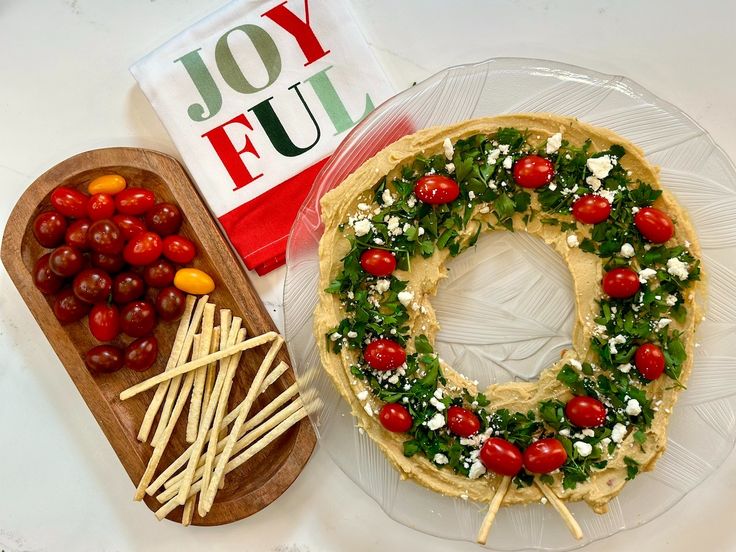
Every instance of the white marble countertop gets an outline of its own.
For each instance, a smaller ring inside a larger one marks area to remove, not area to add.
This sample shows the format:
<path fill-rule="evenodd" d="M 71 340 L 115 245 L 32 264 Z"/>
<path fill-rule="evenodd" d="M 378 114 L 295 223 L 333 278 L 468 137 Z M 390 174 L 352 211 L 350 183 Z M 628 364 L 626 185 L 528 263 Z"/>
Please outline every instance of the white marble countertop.
<path fill-rule="evenodd" d="M 133 485 L 4 271 L 0 268 L 0 349 L 4 357 L 0 370 L 0 550 L 122 550 L 266 550 L 282 552 L 404 550 L 479 550 L 474 545 L 448 542 L 420 534 L 389 519 L 318 449 L 298 481 L 274 504 L 251 518 L 223 527 L 185 529 L 173 523 L 158 523 L 146 507 L 132 501 Z M 360 25 L 396 88 L 403 88 L 449 65 L 499 56 L 548 58 L 627 76 L 683 109 L 705 127 L 732 158 L 736 158 L 736 110 L 733 106 L 736 77 L 733 30 L 736 4 L 727 0 L 692 2 L 686 0 L 637 2 L 507 0 L 454 2 L 432 1 L 351 0 Z M 0 4 L 0 75 L 0 180 L 5 197 L 0 202 L 0 222 L 3 226 L 15 201 L 34 178 L 56 162 L 85 149 L 115 145 L 144 146 L 175 154 L 171 141 L 127 70 L 129 64 L 219 5 L 222 0 L 10 0 Z M 718 471 L 671 510 L 652 523 L 589 546 L 586 550 L 601 552 L 638 548 L 651 551 L 736 550 L 732 503 L 736 497 L 736 456 L 732 455 Z M 283 268 L 253 282 L 279 325 Z"/>

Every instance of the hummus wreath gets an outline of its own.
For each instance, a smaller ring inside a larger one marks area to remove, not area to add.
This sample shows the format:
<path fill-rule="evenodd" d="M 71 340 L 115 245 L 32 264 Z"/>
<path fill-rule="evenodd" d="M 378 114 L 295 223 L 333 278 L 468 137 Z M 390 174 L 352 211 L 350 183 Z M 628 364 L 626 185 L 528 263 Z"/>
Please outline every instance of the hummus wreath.
<path fill-rule="evenodd" d="M 665 448 L 667 420 L 691 369 L 694 330 L 699 320 L 694 287 L 700 278 L 699 247 L 685 212 L 658 182 L 658 171 L 647 163 L 641 150 L 612 132 L 560 116 L 520 114 L 472 120 L 446 127 L 427 129 L 405 137 L 378 153 L 321 200 L 325 231 L 320 243 L 320 294 L 314 324 L 323 364 L 360 424 L 402 474 L 444 495 L 507 505 L 544 501 L 585 501 L 598 513 L 606 512 L 607 504 L 640 471 L 651 470 Z M 577 309 L 572 348 L 534 381 L 496 384 L 482 390 L 440 359 L 432 347 L 438 324 L 430 300 L 445 272 L 445 261 L 475 244 L 481 232 L 494 230 L 524 231 L 541 238 L 564 258 L 572 274 Z"/>

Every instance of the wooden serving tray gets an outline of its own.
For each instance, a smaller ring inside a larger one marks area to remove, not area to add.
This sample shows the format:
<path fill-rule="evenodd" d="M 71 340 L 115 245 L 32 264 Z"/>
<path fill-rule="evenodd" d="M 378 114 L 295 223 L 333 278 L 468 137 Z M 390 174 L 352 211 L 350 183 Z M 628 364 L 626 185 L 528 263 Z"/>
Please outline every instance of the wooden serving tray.
<path fill-rule="evenodd" d="M 144 187 L 155 192 L 158 201 L 168 201 L 178 205 L 184 217 L 181 233 L 195 242 L 199 251 L 192 265 L 205 271 L 215 279 L 216 287 L 210 298 L 221 308 L 230 308 L 234 315 L 241 316 L 249 336 L 276 329 L 249 280 L 185 172 L 175 159 L 155 151 L 132 148 L 110 148 L 90 151 L 72 157 L 53 167 L 29 186 L 11 213 L 3 236 L 1 256 L 6 269 L 134 483 L 140 480 L 152 451 L 150 444 L 138 442 L 136 436 L 154 389 L 126 401 L 120 401 L 118 397 L 121 391 L 162 371 L 171 349 L 178 322 L 159 322 L 155 331 L 160 351 L 156 364 L 144 374 L 124 368 L 114 373 L 94 376 L 87 370 L 83 358 L 85 352 L 99 343 L 88 330 L 86 317 L 78 322 L 63 326 L 55 319 L 50 300 L 34 287 L 32 276 L 33 264 L 46 250 L 37 243 L 32 232 L 32 223 L 37 213 L 50 208 L 49 196 L 53 189 L 62 185 L 86 190 L 87 184 L 95 177 L 112 172 L 123 175 L 130 185 Z M 316 439 L 309 422 L 306 418 L 253 458 L 226 476 L 225 486 L 218 494 L 210 513 L 202 519 L 195 511 L 192 523 L 196 525 L 219 525 L 242 519 L 266 507 L 285 491 L 300 473 L 312 453 Z M 244 356 L 234 381 L 230 408 L 243 398 L 269 343 Z M 184 413 L 159 466 L 157 473 L 172 462 L 187 446 L 184 436 L 185 417 Z M 290 370 L 255 401 L 253 414 L 295 381 Z M 161 506 L 154 497 L 146 496 L 145 502 L 153 512 Z M 181 521 L 182 507 L 171 513 L 169 519 Z M 285 346 L 276 360 L 290 361 Z M 121 344 L 132 339 L 118 338 Z"/>

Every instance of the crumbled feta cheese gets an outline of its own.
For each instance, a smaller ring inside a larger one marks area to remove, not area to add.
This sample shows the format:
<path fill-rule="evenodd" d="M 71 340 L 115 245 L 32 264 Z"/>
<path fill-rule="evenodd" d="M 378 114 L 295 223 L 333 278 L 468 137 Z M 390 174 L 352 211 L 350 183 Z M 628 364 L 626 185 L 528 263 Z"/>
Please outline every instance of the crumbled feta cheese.
<path fill-rule="evenodd" d="M 597 337 L 602 337 L 606 335 L 607 329 L 605 325 L 603 325 L 597 324 L 594 328 L 592 334 Z"/>
<path fill-rule="evenodd" d="M 478 460 L 473 462 L 470 468 L 468 476 L 471 479 L 477 479 L 482 475 L 486 473 L 486 469 L 484 465 Z"/>
<path fill-rule="evenodd" d="M 671 319 L 667 318 L 662 318 L 655 324 L 654 329 L 656 331 L 660 331 L 666 327 L 671 323 Z"/>
<path fill-rule="evenodd" d="M 632 207 L 632 214 L 636 215 L 639 212 L 640 208 L 638 207 Z M 646 249 L 646 246 L 645 247 Z"/>
<path fill-rule="evenodd" d="M 362 211 L 366 211 L 370 210 L 370 205 L 369 205 L 365 203 L 359 203 L 358 205 L 358 209 Z"/>
<path fill-rule="evenodd" d="M 374 244 L 379 245 L 384 245 L 385 241 L 381 238 L 377 237 L 373 239 Z"/>
<path fill-rule="evenodd" d="M 561 194 L 566 197 L 577 192 L 579 188 L 577 184 L 574 184 L 572 188 L 564 188 L 561 190 Z"/>
<path fill-rule="evenodd" d="M 431 397 L 429 401 L 431 405 L 435 407 L 436 410 L 440 411 L 440 412 L 445 410 L 445 405 L 435 397 Z"/>
<path fill-rule="evenodd" d="M 602 156 L 588 159 L 586 164 L 588 168 L 595 177 L 602 180 L 608 176 L 613 166 L 610 155 L 604 155 Z"/>
<path fill-rule="evenodd" d="M 361 401 L 362 401 L 366 400 L 369 394 L 370 393 L 366 390 L 363 390 L 358 393 L 357 393 L 356 397 Z"/>
<path fill-rule="evenodd" d="M 427 426 L 430 430 L 434 431 L 439 429 L 445 426 L 445 418 L 443 414 L 437 413 L 427 422 Z"/>
<path fill-rule="evenodd" d="M 624 438 L 627 432 L 626 428 L 627 427 L 620 423 L 618 423 L 612 428 L 611 437 L 612 441 L 616 443 L 620 443 Z"/>
<path fill-rule="evenodd" d="M 383 293 L 387 291 L 390 287 L 390 281 L 387 279 L 378 279 L 375 284 L 374 287 L 377 293 Z"/>
<path fill-rule="evenodd" d="M 573 446 L 579 456 L 584 457 L 589 456 L 592 452 L 592 445 L 586 442 L 582 441 L 576 441 Z"/>
<path fill-rule="evenodd" d="M 609 204 L 613 204 L 614 201 L 617 193 L 615 190 L 611 190 L 601 189 L 597 192 L 597 195 L 606 199 L 609 203 Z"/>
<path fill-rule="evenodd" d="M 582 370 L 582 365 L 579 360 L 575 359 L 570 359 L 569 362 L 572 366 L 578 370 Z M 605 326 L 604 329 L 605 331 Z"/>
<path fill-rule="evenodd" d="M 339 332 L 335 332 L 331 334 L 330 339 L 334 342 L 342 338 L 342 334 L 338 333 Z"/>
<path fill-rule="evenodd" d="M 490 165 L 495 165 L 500 155 L 500 149 L 497 148 L 490 151 L 487 157 L 487 164 Z"/>
<path fill-rule="evenodd" d="M 387 380 L 390 384 L 395 385 L 399 382 L 399 378 L 398 374 L 393 374 L 392 376 L 387 379 L 389 380 Z"/>
<path fill-rule="evenodd" d="M 356 338 L 358 334 L 357 333 L 357 332 L 351 330 L 347 333 L 347 337 L 353 339 L 351 338 Z"/>
<path fill-rule="evenodd" d="M 418 230 L 418 236 L 421 236 L 425 234 L 425 229 L 423 227 L 419 227 Z"/>
<path fill-rule="evenodd" d="M 595 435 L 595 433 L 593 429 L 589 428 L 586 428 L 581 431 L 582 435 L 586 437 L 594 437 Z"/>
<path fill-rule="evenodd" d="M 548 499 L 547 498 L 543 496 L 540 500 L 540 503 L 544 505 L 546 505 L 548 501 Z"/>
<path fill-rule="evenodd" d="M 417 199 L 416 198 L 414 195 L 412 195 L 407 199 L 407 203 L 408 207 L 413 208 L 416 204 Z"/>
<path fill-rule="evenodd" d="M 562 138 L 562 134 L 558 132 L 549 137 L 546 144 L 546 153 L 549 154 L 556 153 L 561 146 Z"/>
<path fill-rule="evenodd" d="M 622 364 L 618 366 L 618 370 L 623 373 L 628 373 L 631 371 L 632 367 L 633 366 L 629 363 L 625 363 L 627 364 Z"/>
<path fill-rule="evenodd" d="M 669 295 L 665 298 L 665 304 L 668 306 L 674 306 L 677 302 L 678 300 L 676 296 L 671 294 L 667 294 Z"/>
<path fill-rule="evenodd" d="M 477 211 L 482 214 L 486 214 L 490 212 L 490 208 L 488 205 L 484 205 Z"/>
<path fill-rule="evenodd" d="M 554 191 L 557 189 L 557 185 L 555 182 L 551 182 L 548 186 L 549 190 Z"/>
<path fill-rule="evenodd" d="M 667 262 L 667 272 L 672 275 L 675 276 L 681 280 L 686 280 L 689 275 L 688 268 L 688 264 L 682 261 L 677 258 L 670 258 Z"/>
<path fill-rule="evenodd" d="M 445 156 L 447 160 L 452 160 L 454 153 L 454 148 L 449 138 L 445 138 L 443 142 L 443 148 Z"/>
<path fill-rule="evenodd" d="M 568 238 L 566 239 L 568 247 L 573 248 L 578 247 L 579 245 L 579 240 L 577 236 L 578 235 L 572 234 L 566 237 Z"/>
<path fill-rule="evenodd" d="M 387 222 L 387 229 L 390 233 L 394 235 L 398 235 L 402 233 L 400 226 L 400 219 L 396 216 L 391 216 Z"/>
<path fill-rule="evenodd" d="M 372 229 L 373 225 L 369 219 L 362 219 L 355 222 L 354 225 L 355 235 L 359 237 L 368 234 Z"/>
<path fill-rule="evenodd" d="M 394 198 L 391 193 L 391 192 L 388 188 L 383 191 L 382 196 L 382 201 L 384 205 L 384 206 L 388 207 L 394 204 Z"/>
<path fill-rule="evenodd" d="M 371 403 L 365 403 L 363 409 L 364 407 L 364 410 L 368 416 L 373 416 L 373 410 L 370 404 Z"/>
<path fill-rule="evenodd" d="M 508 169 L 506 170 L 511 169 L 511 168 L 513 164 L 513 158 L 510 156 L 506 156 L 503 162 L 503 168 Z"/>
<path fill-rule="evenodd" d="M 626 343 L 627 338 L 620 334 L 614 337 L 613 337 L 608 340 L 608 344 L 611 354 L 617 354 L 618 352 L 617 345 Z"/>
<path fill-rule="evenodd" d="M 570 436 L 570 432 L 569 428 L 564 428 L 558 431 L 559 434 L 564 436 L 569 437 Z"/>
<path fill-rule="evenodd" d="M 406 290 L 404 290 L 398 293 L 398 299 L 400 303 L 406 307 L 414 298 L 414 293 L 410 291 Z"/>
<path fill-rule="evenodd" d="M 608 445 L 610 444 L 611 440 L 610 438 L 606 437 L 607 438 L 601 439 L 600 444 L 602 450 L 607 450 Z"/>
<path fill-rule="evenodd" d="M 641 270 L 640 269 L 639 273 L 639 281 L 644 284 L 645 284 L 651 279 L 655 277 L 657 273 L 656 270 L 649 268 L 645 268 Z"/>
<path fill-rule="evenodd" d="M 433 459 L 434 463 L 441 465 L 448 464 L 449 460 L 447 456 L 441 453 L 438 453 L 434 455 Z"/>
<path fill-rule="evenodd" d="M 451 174 L 454 173 L 455 169 L 455 167 L 454 163 L 447 163 L 445 167 L 446 171 Z"/>
<path fill-rule="evenodd" d="M 633 247 L 630 243 L 624 243 L 621 247 L 620 252 L 621 256 L 625 258 L 630 258 L 634 256 L 635 255 L 635 251 Z"/>
<path fill-rule="evenodd" d="M 594 191 L 598 191 L 600 188 L 602 184 L 601 180 L 594 176 L 588 176 L 585 181 L 592 189 Z"/>
<path fill-rule="evenodd" d="M 435 391 L 434 390 L 433 396 L 438 399 L 442 399 L 444 395 L 443 389 L 438 387 Z"/>
<path fill-rule="evenodd" d="M 499 145 L 499 149 L 501 153 L 505 155 L 509 152 L 510 148 L 510 145 L 506 144 L 501 144 L 503 145 Z"/>
<path fill-rule="evenodd" d="M 642 410 L 639 401 L 635 399 L 630 399 L 627 403 L 626 409 L 625 410 L 627 415 L 632 416 L 636 416 L 640 414 Z"/>

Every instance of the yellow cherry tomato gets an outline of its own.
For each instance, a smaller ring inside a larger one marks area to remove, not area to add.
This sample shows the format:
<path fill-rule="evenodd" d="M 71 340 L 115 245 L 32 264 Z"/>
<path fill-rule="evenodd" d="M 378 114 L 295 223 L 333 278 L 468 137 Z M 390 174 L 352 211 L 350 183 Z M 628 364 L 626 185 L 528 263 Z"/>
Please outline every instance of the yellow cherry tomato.
<path fill-rule="evenodd" d="M 213 291 L 215 287 L 214 281 L 208 274 L 201 270 L 193 268 L 182 268 L 177 271 L 174 278 L 174 285 L 183 292 L 194 295 L 200 295 L 207 294 Z"/>
<path fill-rule="evenodd" d="M 100 193 L 105 193 L 113 195 L 121 191 L 126 188 L 126 180 L 121 176 L 117 174 L 109 174 L 95 178 L 88 186 L 88 192 L 92 195 Z"/>

